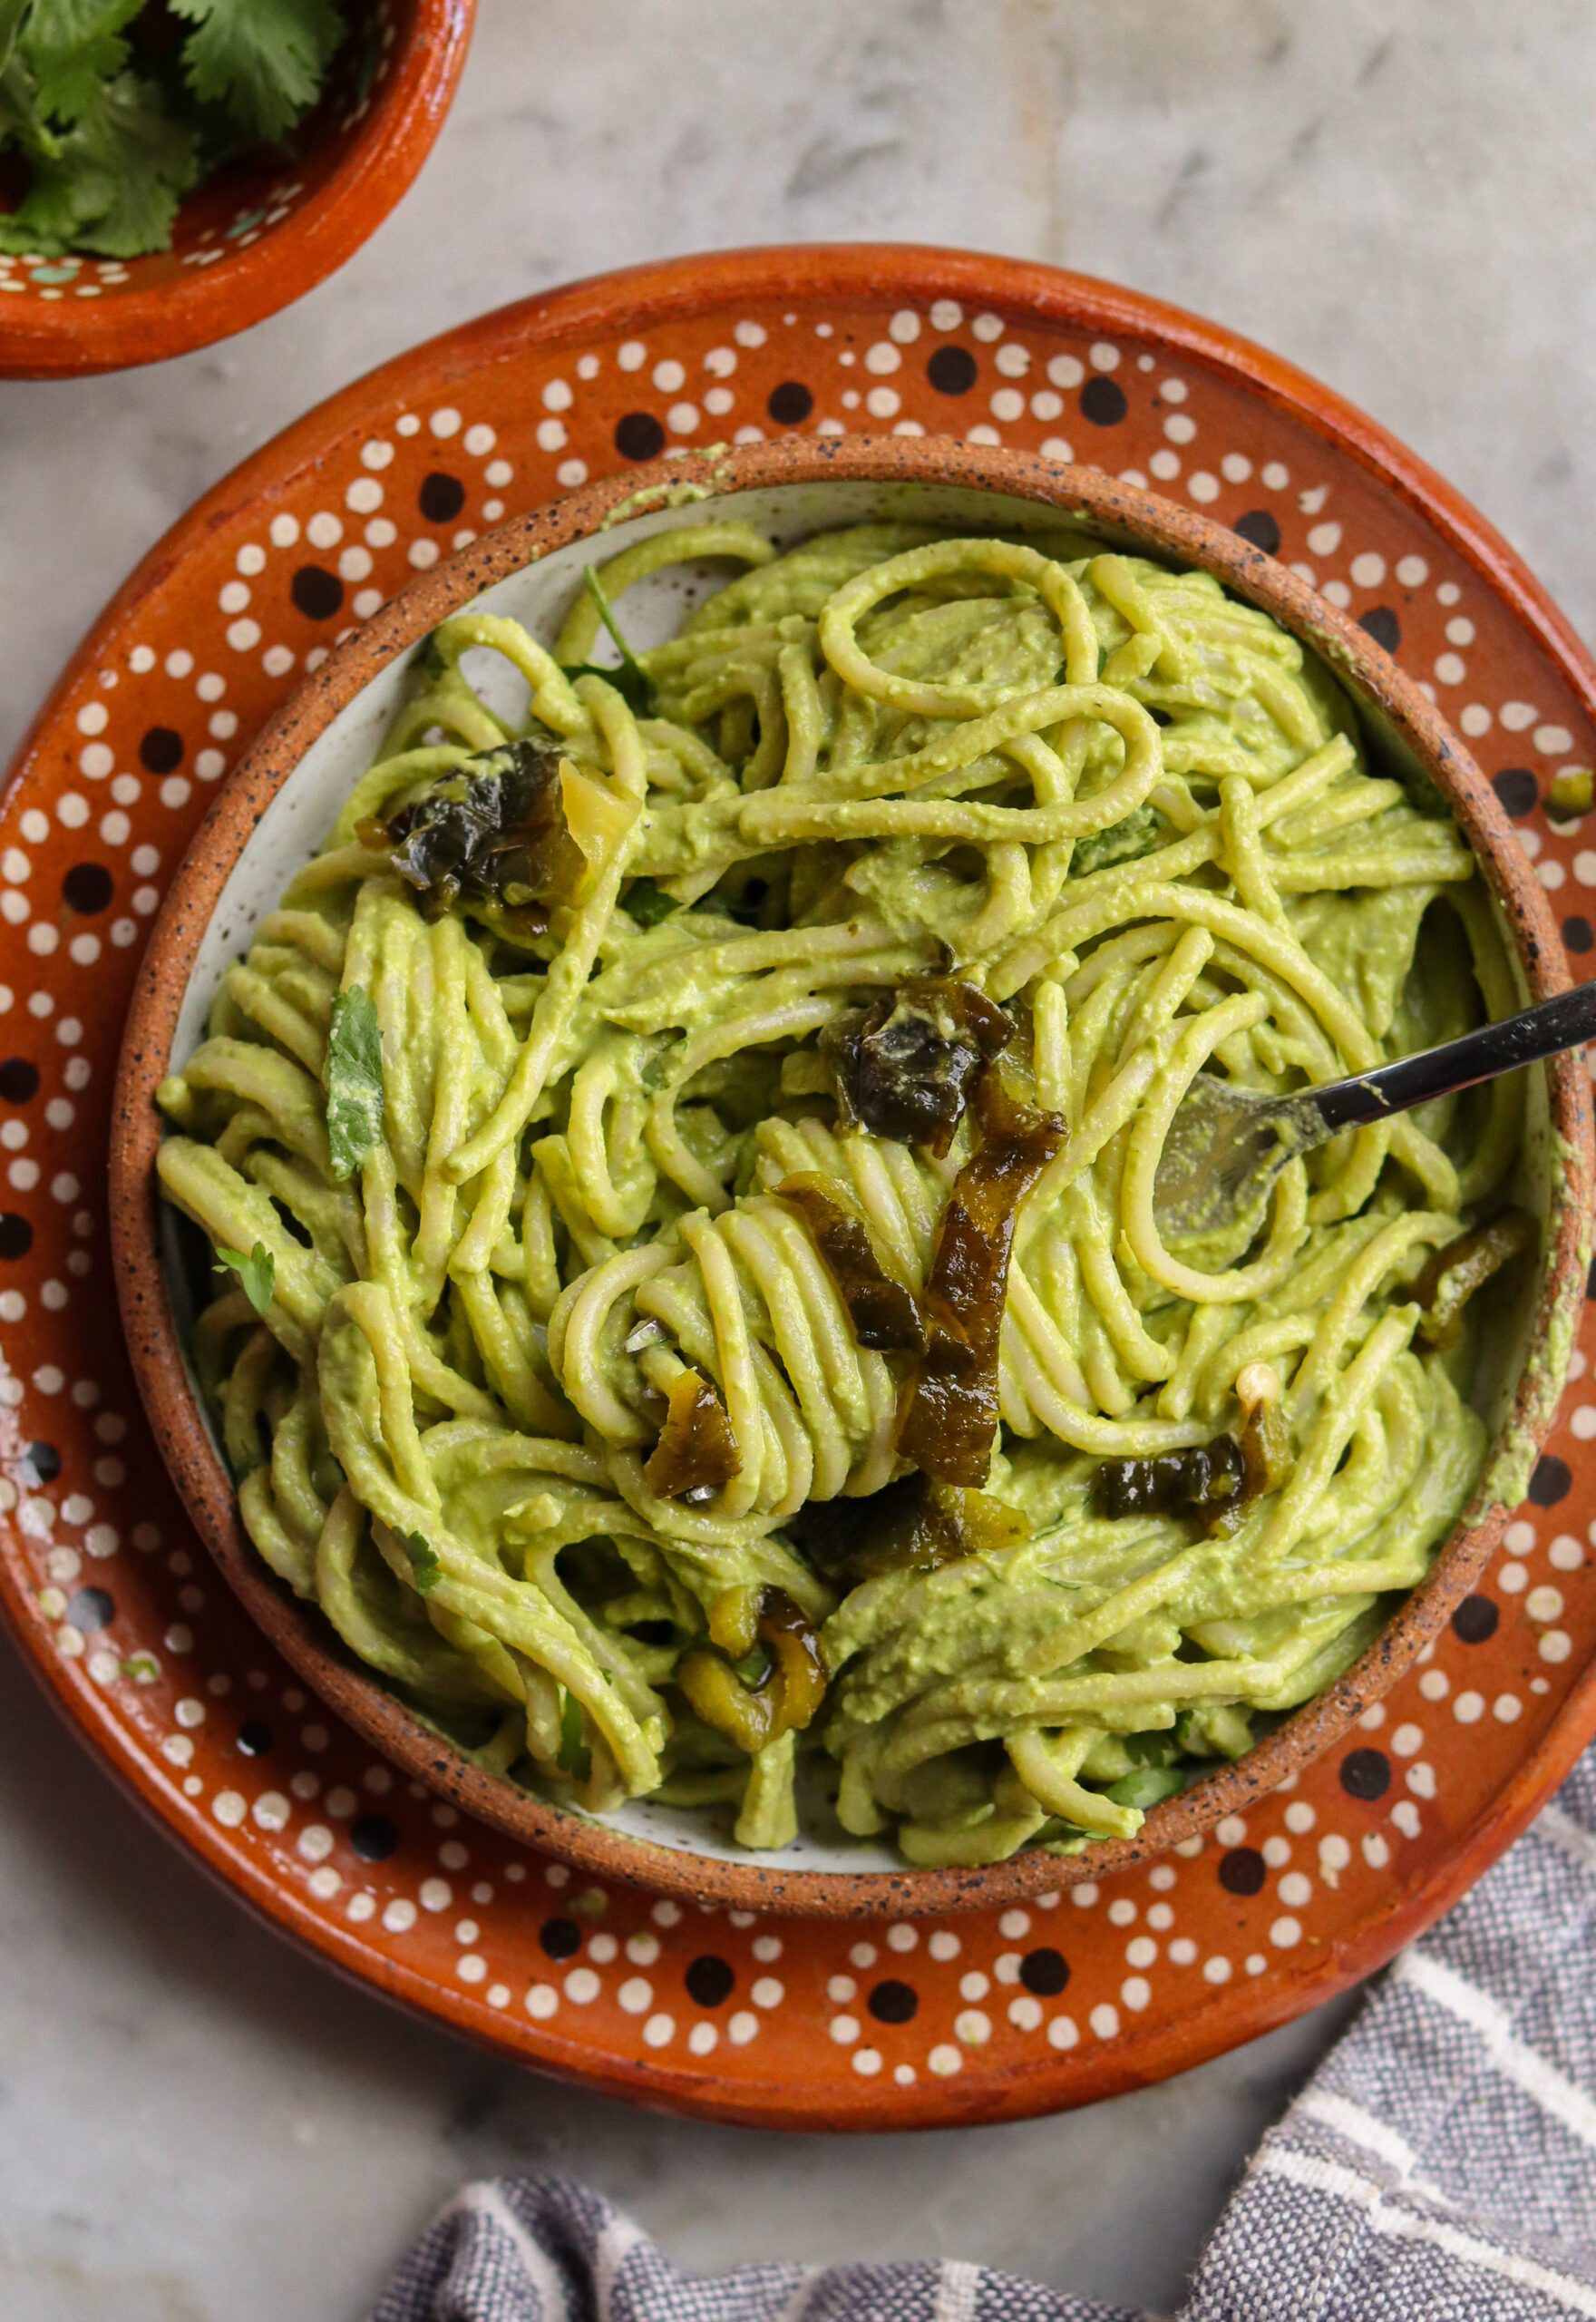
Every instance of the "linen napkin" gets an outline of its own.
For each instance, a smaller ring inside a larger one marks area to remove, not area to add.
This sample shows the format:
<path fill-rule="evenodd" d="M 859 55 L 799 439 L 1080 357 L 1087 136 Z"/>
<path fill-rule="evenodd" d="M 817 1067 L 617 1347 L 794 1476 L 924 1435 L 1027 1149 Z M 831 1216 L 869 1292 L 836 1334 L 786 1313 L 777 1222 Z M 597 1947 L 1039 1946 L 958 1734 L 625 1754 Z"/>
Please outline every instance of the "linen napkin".
<path fill-rule="evenodd" d="M 1252 2159 L 1196 2269 L 1179 2322 L 1556 2322 L 1596 2316 L 1596 1751 L 1591 1751 L 1530 1830 L 1441 1925 L 1396 1960 L 1356 2021 Z M 1136 2314 L 959 2261 L 813 2268 L 773 2263 L 710 2278 L 682 2273 L 633 2222 L 594 2192 L 557 2178 L 472 2182 L 438 2214 L 393 2277 L 372 2322 L 1143 2322 Z"/>

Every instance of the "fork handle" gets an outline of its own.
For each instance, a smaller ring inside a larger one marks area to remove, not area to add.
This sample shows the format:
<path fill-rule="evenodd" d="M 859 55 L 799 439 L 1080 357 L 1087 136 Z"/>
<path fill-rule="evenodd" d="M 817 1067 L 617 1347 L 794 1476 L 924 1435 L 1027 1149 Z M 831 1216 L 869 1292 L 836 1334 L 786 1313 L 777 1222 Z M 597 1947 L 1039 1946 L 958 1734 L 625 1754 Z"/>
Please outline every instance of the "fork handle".
<path fill-rule="evenodd" d="M 1596 1039 L 1596 981 L 1550 998 L 1513 1017 L 1480 1028 L 1450 1042 L 1309 1092 L 1328 1131 L 1375 1123 L 1435 1098 L 1455 1093 Z"/>

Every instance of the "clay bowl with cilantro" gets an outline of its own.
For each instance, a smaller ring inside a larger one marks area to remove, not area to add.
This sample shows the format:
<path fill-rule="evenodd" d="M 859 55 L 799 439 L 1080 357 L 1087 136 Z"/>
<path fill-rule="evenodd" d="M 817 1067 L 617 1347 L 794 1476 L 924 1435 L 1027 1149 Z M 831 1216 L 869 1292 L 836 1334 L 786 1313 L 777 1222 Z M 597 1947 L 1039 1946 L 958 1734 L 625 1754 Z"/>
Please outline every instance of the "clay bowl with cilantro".
<path fill-rule="evenodd" d="M 1177 566 L 1200 567 L 1309 644 L 1335 668 L 1381 758 L 1437 786 L 1477 858 L 1527 998 L 1568 988 L 1568 971 L 1544 894 L 1490 785 L 1430 702 L 1367 634 L 1270 557 L 1214 522 L 1093 470 L 944 440 L 836 438 L 764 443 L 686 456 L 591 483 L 482 539 L 414 582 L 331 656 L 270 723 L 221 792 L 170 891 L 136 987 L 119 1069 L 111 1137 L 111 1209 L 116 1281 L 134 1370 L 157 1440 L 199 1532 L 250 1615 L 309 1686 L 375 1749 L 463 1810 L 532 1847 L 611 1878 L 738 1907 L 840 1917 L 983 1908 L 1106 1875 L 1182 1844 L 1293 1778 L 1370 1710 L 1440 1633 L 1497 1547 L 1520 1483 L 1554 1415 L 1568 1332 L 1585 1290 L 1592 1165 L 1590 1088 L 1580 1059 L 1564 1055 L 1545 1069 L 1547 1122 L 1560 1162 L 1541 1166 L 1542 1251 L 1515 1302 L 1484 1476 L 1427 1574 L 1348 1672 L 1236 1760 L 1153 1806 L 1134 1838 L 1096 1840 L 1074 1856 L 1031 1850 L 980 1868 L 911 1868 L 872 1842 L 839 1842 L 811 1828 L 779 1854 L 744 1855 L 701 1813 L 638 1801 L 602 1818 L 557 1805 L 489 1771 L 417 1715 L 343 1649 L 322 1614 L 274 1577 L 242 1528 L 234 1488 L 187 1359 L 188 1329 L 206 1298 L 208 1249 L 196 1241 L 187 1259 L 156 1190 L 159 1084 L 198 1044 L 212 993 L 291 877 L 317 849 L 404 698 L 417 650 L 440 622 L 469 607 L 509 615 L 551 641 L 589 568 L 665 524 L 739 520 L 783 541 L 890 513 L 969 532 L 1027 528 L 1063 511 L 1130 549 Z M 627 617 L 644 644 L 673 633 L 682 608 L 667 574 L 650 613 L 648 583 L 628 594 Z M 248 1293 L 251 1253 L 232 1253 Z"/>
<path fill-rule="evenodd" d="M 349 259 L 394 206 L 420 170 L 443 124 L 464 61 L 476 0 L 0 0 L 0 376 L 47 377 L 102 372 L 175 356 L 242 331 L 300 297 Z"/>

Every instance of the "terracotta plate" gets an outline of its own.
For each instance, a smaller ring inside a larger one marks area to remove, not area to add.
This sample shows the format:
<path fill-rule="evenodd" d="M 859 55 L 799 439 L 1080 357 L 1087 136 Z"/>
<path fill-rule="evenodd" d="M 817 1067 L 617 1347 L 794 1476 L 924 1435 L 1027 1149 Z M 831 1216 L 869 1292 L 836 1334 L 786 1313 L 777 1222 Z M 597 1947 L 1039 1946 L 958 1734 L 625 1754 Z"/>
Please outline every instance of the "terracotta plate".
<path fill-rule="evenodd" d="M 409 575 L 505 516 L 626 463 L 750 432 L 945 431 L 1092 463 L 1191 502 L 1280 553 L 1395 651 L 1474 746 L 1548 892 L 1577 972 L 1592 952 L 1596 845 L 1542 819 L 1549 776 L 1596 756 L 1596 672 L 1503 543 L 1417 463 L 1321 389 L 1210 327 L 1114 290 L 1044 269 L 948 253 L 852 249 L 738 254 L 612 278 L 508 310 L 400 360 L 320 409 L 201 502 L 123 589 L 45 708 L 0 817 L 0 1590 L 24 1644 L 69 1714 L 151 1811 L 248 1901 L 349 1972 L 529 2062 L 663 2102 L 745 2122 L 888 2127 L 1010 2116 L 1075 2103 L 1173 2072 L 1291 2015 L 1376 1965 L 1449 1903 L 1523 1825 L 1596 1727 L 1595 1493 L 1572 1477 L 1577 1445 L 1596 1433 L 1581 1347 L 1565 1412 L 1497 1562 L 1418 1666 L 1299 1781 L 1153 1863 L 987 1915 L 842 1925 L 713 1911 L 590 1882 L 433 1802 L 310 1703 L 202 1558 L 147 1433 L 112 1322 L 102 1212 L 111 1074 L 142 932 L 219 778 L 303 672 Z"/>

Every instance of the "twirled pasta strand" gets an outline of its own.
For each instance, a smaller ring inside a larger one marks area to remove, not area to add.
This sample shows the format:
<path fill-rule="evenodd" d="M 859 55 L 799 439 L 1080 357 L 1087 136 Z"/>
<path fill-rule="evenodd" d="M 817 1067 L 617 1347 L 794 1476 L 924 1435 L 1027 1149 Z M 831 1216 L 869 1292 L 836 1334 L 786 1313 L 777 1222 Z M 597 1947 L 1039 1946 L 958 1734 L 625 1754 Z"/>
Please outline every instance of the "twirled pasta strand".
<path fill-rule="evenodd" d="M 511 620 L 468 613 L 443 625 L 379 758 L 214 1001 L 208 1037 L 164 1090 L 163 1189 L 217 1246 L 270 1260 L 264 1315 L 231 1283 L 200 1315 L 195 1345 L 259 1552 L 378 1673 L 496 1769 L 598 1810 L 635 1795 L 734 1805 L 744 1844 L 785 1843 L 803 1760 L 832 1765 L 835 1818 L 860 1837 L 888 1829 L 913 1862 L 959 1863 L 1134 1829 L 1148 1760 L 1225 1755 L 1344 1668 L 1465 1505 L 1484 1449 L 1466 1364 L 1418 1334 L 1417 1272 L 1510 1178 L 1523 1133 L 1518 1085 L 1342 1140 L 1282 1176 L 1268 1224 L 1173 1247 L 1158 1223 L 1153 1179 L 1169 1124 L 1200 1069 L 1266 1090 L 1362 1068 L 1513 1002 L 1511 971 L 1467 850 L 1451 824 L 1367 767 L 1348 705 L 1292 639 L 1199 573 L 1170 571 L 1067 533 L 1022 541 L 871 523 L 777 550 L 741 525 L 667 527 L 600 570 L 609 601 L 673 564 L 719 559 L 743 568 L 643 660 L 650 702 L 592 672 L 599 602 L 582 591 L 552 652 Z M 942 1158 L 848 1122 L 821 1048 L 864 1003 L 949 967 L 1010 1009 L 1009 1086 L 1059 1120 L 1058 1147 L 1019 1207 L 998 1353 L 1001 1433 L 986 1488 L 1022 1520 L 1000 1546 L 857 1580 L 804 1554 L 806 1512 L 881 1493 L 904 1471 L 896 1443 L 912 1356 L 866 1345 L 789 1180 L 829 1186 L 891 1279 L 920 1294 L 974 1118 Z M 593 785 L 586 880 L 539 936 L 428 907 L 373 834 L 524 731 Z M 679 1671 L 732 1605 L 779 1600 L 821 1628 L 830 1689 L 821 1719 L 742 1752 L 688 1704 Z M 1289 1434 L 1292 1465 L 1224 1532 L 1103 1511 L 1094 1480 L 1103 1460 L 1184 1452 L 1232 1426 L 1261 1378 Z M 334 1176 L 325 1116 L 334 1001 L 357 989 L 372 1000 L 383 1051 L 384 1134 L 353 1178 Z M 735 1449 L 735 1472 L 694 1500 L 648 1481 L 669 1390 L 689 1374 L 715 1395 Z M 485 655 L 508 662 L 528 690 L 521 722 L 488 708 L 476 673 Z"/>

